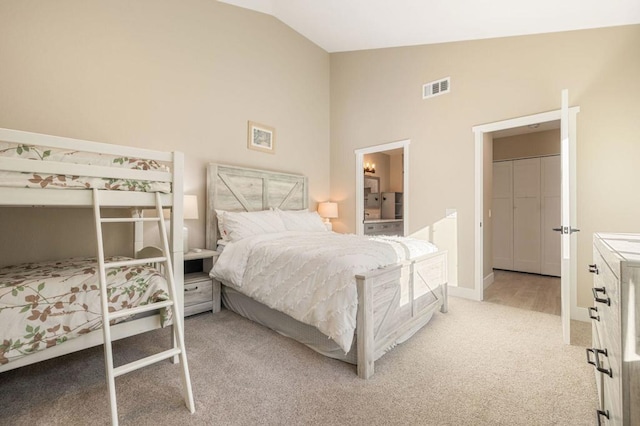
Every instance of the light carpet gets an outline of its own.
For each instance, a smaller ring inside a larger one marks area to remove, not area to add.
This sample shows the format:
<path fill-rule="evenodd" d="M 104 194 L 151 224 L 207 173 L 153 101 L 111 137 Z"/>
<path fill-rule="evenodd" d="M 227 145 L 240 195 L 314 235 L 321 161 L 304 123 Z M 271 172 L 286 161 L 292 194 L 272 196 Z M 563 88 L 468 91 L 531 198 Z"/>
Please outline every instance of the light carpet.
<path fill-rule="evenodd" d="M 116 379 L 121 425 L 251 425 L 255 424 L 448 425 L 591 425 L 595 424 L 596 392 L 592 367 L 586 364 L 584 347 L 562 345 L 560 316 L 450 297 L 449 314 L 436 313 L 431 322 L 408 341 L 392 350 L 376 362 L 374 376 L 368 381 L 357 378 L 353 365 L 326 358 L 295 342 L 226 310 L 216 314 L 202 314 L 186 319 L 186 340 L 197 413 L 191 415 L 184 406 L 178 367 L 167 362 L 157 364 Z M 0 374 L 0 425 L 93 425 L 110 423 L 104 374 L 102 348 L 98 347 Z M 169 341 L 169 330 L 159 330 L 114 343 L 117 364 L 166 349 Z M 574 323 L 575 338 L 585 345 L 589 343 L 590 324 Z"/>

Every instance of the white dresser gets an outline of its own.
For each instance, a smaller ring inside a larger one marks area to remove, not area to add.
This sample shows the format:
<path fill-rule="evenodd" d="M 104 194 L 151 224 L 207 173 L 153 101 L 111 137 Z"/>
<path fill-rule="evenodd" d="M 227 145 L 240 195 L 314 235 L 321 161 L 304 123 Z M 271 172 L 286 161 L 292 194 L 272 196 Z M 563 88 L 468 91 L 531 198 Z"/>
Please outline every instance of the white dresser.
<path fill-rule="evenodd" d="M 587 362 L 594 366 L 600 406 L 596 413 L 598 424 L 609 425 L 640 425 L 640 234 L 594 234 L 593 249 L 593 264 L 589 265 L 589 270 L 594 274 L 594 284 L 593 288 L 594 304 L 589 310 L 593 325 L 593 348 L 587 348 Z"/>

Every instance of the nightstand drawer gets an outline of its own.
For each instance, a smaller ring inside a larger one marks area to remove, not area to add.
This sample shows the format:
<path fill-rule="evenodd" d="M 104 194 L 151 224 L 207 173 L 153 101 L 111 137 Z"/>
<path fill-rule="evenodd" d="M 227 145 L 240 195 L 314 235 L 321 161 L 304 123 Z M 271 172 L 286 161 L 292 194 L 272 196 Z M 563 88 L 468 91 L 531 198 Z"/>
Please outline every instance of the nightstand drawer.
<path fill-rule="evenodd" d="M 220 284 L 218 281 L 212 279 L 208 274 L 219 254 L 214 251 L 202 249 L 198 251 L 189 252 L 184 255 L 185 265 L 184 286 L 184 315 L 187 316 L 203 312 L 219 312 L 221 307 Z"/>
<path fill-rule="evenodd" d="M 196 274 L 200 276 L 200 278 L 191 279 L 189 276 L 185 276 L 184 293 L 184 302 L 185 306 L 206 302 L 211 302 L 213 293 L 212 284 L 212 279 L 206 275 L 202 274 Z"/>

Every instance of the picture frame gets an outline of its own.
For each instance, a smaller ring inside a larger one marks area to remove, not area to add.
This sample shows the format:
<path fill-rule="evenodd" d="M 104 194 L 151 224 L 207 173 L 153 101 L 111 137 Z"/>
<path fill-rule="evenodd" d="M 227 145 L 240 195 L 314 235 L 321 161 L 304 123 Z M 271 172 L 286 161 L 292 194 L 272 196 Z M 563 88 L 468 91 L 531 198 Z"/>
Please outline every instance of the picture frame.
<path fill-rule="evenodd" d="M 274 154 L 275 152 L 275 128 L 252 121 L 248 121 L 248 136 L 247 145 L 248 149 Z"/>

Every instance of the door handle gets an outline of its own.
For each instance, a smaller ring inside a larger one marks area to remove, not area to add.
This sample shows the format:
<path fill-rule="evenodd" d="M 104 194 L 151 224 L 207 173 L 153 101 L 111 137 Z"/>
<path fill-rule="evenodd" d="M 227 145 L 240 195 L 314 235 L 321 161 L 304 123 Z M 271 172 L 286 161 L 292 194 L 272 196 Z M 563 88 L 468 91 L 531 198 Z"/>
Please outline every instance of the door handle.
<path fill-rule="evenodd" d="M 576 232 L 580 232 L 580 229 L 568 227 L 560 227 L 556 228 L 552 228 L 553 231 L 559 232 L 562 234 L 571 234 Z"/>

